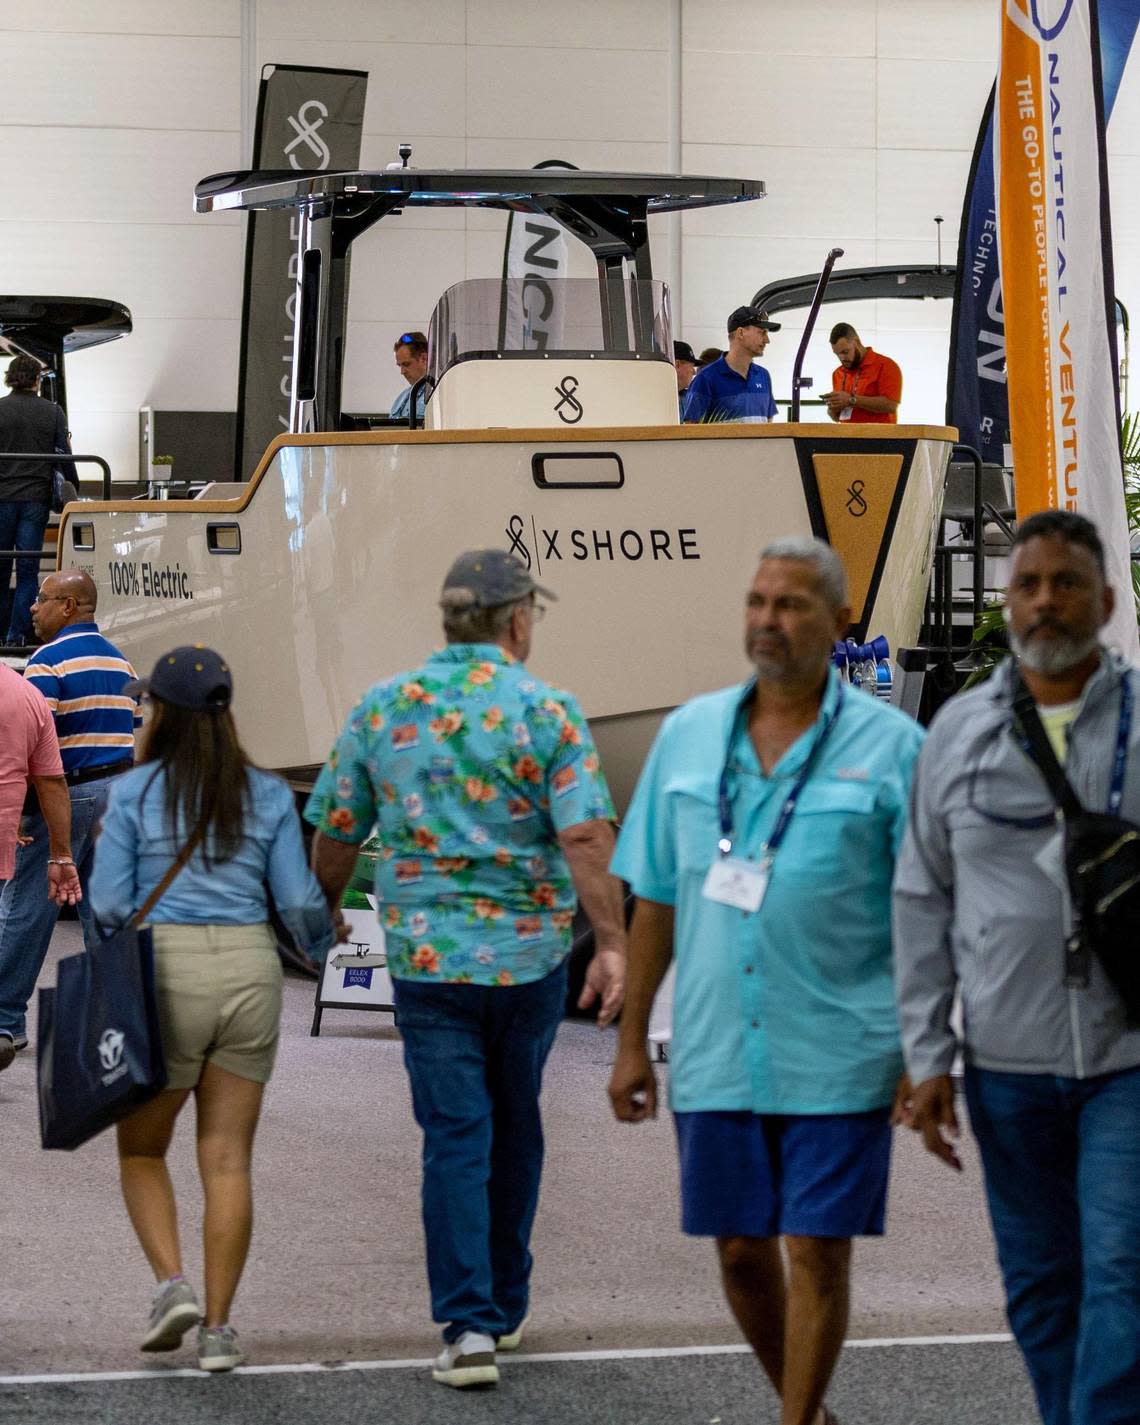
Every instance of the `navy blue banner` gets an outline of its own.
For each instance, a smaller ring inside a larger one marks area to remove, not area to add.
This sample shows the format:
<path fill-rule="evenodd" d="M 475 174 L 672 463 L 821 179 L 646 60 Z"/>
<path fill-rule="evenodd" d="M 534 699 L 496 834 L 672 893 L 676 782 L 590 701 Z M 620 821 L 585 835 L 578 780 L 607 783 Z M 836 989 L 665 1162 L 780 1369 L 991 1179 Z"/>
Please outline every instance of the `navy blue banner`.
<path fill-rule="evenodd" d="M 1008 440 L 1009 418 L 1005 366 L 1005 333 L 998 256 L 993 156 L 993 93 L 992 89 L 981 122 L 961 220 L 947 392 L 947 423 L 958 428 L 961 442 L 977 447 L 986 461 L 1004 465 L 1004 446 Z M 1140 18 L 1140 0 L 1098 0 L 1105 123 L 1109 119 Z"/>

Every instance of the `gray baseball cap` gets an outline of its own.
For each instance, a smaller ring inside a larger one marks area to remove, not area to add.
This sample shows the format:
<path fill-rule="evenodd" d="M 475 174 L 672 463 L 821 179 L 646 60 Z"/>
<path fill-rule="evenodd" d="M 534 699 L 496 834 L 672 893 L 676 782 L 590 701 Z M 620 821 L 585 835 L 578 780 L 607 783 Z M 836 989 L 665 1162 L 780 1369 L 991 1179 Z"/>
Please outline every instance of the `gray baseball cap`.
<path fill-rule="evenodd" d="M 557 601 L 557 595 L 534 581 L 525 565 L 513 555 L 501 549 L 491 548 L 466 551 L 457 558 L 445 576 L 442 592 L 449 596 L 446 601 L 448 606 L 484 609 L 497 607 L 517 601 L 532 593 L 538 593 L 551 600 Z M 465 594 L 470 598 L 456 597 Z"/>

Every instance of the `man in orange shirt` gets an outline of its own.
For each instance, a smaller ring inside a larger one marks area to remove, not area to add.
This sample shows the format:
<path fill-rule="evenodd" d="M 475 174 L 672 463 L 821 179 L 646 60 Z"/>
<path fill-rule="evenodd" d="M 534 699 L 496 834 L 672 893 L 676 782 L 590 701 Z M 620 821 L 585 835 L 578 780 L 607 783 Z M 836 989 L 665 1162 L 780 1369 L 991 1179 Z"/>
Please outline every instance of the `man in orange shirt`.
<path fill-rule="evenodd" d="M 894 361 L 862 345 L 854 328 L 846 323 L 838 323 L 831 331 L 829 341 L 841 364 L 833 373 L 833 390 L 824 397 L 831 420 L 857 423 L 896 423 L 902 388 L 902 371 Z"/>

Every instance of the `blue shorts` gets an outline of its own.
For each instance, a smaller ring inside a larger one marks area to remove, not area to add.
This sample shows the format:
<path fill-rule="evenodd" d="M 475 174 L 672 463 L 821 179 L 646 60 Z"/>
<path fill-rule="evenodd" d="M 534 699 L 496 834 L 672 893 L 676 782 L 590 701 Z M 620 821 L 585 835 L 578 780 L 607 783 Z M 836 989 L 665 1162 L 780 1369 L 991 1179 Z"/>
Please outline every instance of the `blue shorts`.
<path fill-rule="evenodd" d="M 680 1156 L 683 1231 L 689 1235 L 722 1237 L 741 1236 L 764 1238 L 783 1235 L 841 1238 L 883 1235 L 891 1149 L 890 1108 L 836 1115 L 760 1115 L 745 1111 L 675 1112 Z"/>

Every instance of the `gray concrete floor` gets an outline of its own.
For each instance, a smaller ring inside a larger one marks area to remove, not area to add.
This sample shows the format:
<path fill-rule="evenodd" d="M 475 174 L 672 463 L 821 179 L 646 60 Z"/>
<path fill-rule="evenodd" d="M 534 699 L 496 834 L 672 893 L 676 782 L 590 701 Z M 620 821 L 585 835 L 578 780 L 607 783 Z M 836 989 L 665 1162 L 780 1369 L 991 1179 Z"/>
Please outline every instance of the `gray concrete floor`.
<path fill-rule="evenodd" d="M 321 1039 L 309 1039 L 312 983 L 289 978 L 281 1053 L 257 1141 L 255 1239 L 233 1318 L 257 1364 L 424 1359 L 436 1348 L 424 1281 L 417 1193 L 419 1147 L 397 1038 L 388 1016 L 328 1011 Z M 527 1352 L 552 1353 L 733 1343 L 740 1340 L 720 1295 L 711 1246 L 679 1233 L 674 1143 L 668 1118 L 634 1128 L 612 1121 L 604 1091 L 615 1040 L 586 1023 L 565 1023 L 550 1061 L 545 1094 L 548 1158 L 535 1241 L 534 1316 Z M 0 1077 L 0 1124 L 6 1173 L 0 1220 L 0 1376 L 135 1371 L 154 1363 L 136 1350 L 151 1284 L 119 1199 L 112 1138 L 98 1139 L 71 1155 L 38 1149 L 33 1049 Z M 857 1245 L 852 1338 L 1001 1333 L 1006 1330 L 975 1155 L 967 1141 L 960 1178 L 926 1156 L 910 1134 L 898 1133 L 887 1238 Z M 618 1421 L 643 1418 L 611 1395 L 676 1376 L 677 1414 L 653 1410 L 659 1420 L 712 1420 L 692 1394 L 706 1378 L 764 1400 L 747 1358 L 716 1355 L 650 1363 L 520 1363 L 511 1372 L 512 1392 L 546 1391 L 542 1382 L 603 1380 L 614 1413 L 580 1416 Z M 98 1396 L 110 1383 L 0 1388 L 0 1420 L 31 1418 L 31 1399 L 57 1402 L 41 1419 L 142 1417 L 146 1401 L 189 1390 L 184 1420 L 195 1420 L 192 1388 L 166 1382 L 121 1382 L 123 1415 Z M 955 1378 L 955 1414 L 863 1414 L 881 1420 L 990 1420 L 995 1370 L 1024 1390 L 1023 1376 L 1011 1346 L 931 1347 Z M 243 1387 L 280 1403 L 280 1391 L 332 1390 L 324 1419 L 359 1418 L 353 1401 L 409 1373 L 245 1376 Z M 192 1124 L 184 1122 L 170 1156 L 182 1210 L 187 1274 L 200 1279 Z M 883 1370 L 903 1384 L 883 1350 L 846 1352 L 844 1370 L 867 1383 Z M 54 958 L 80 948 L 77 926 L 66 922 L 58 928 L 43 982 L 54 983 Z M 397 1413 L 367 1418 L 450 1419 L 437 1387 L 427 1415 L 409 1399 Z M 188 1349 L 154 1365 L 159 1375 L 193 1363 Z M 481 1421 L 498 1407 L 481 1405 L 463 1417 Z"/>

